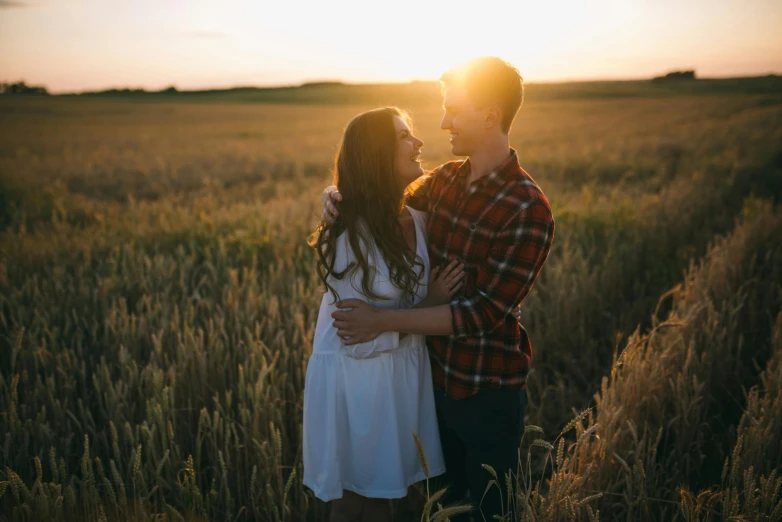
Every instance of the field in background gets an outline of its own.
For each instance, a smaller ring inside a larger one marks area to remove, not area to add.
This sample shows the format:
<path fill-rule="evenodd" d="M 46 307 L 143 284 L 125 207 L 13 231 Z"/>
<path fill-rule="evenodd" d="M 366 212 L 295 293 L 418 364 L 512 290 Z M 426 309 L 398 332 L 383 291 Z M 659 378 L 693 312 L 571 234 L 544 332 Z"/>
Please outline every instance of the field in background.
<path fill-rule="evenodd" d="M 326 520 L 328 510 L 300 486 L 301 405 L 304 377 L 321 292 L 306 238 L 316 225 L 320 198 L 343 127 L 357 112 L 383 104 L 397 104 L 411 112 L 429 167 L 451 159 L 446 136 L 439 129 L 439 96 L 433 84 L 397 87 L 312 86 L 303 98 L 242 98 L 242 94 L 109 96 L 0 99 L 0 436 L 0 520 L 131 519 Z M 511 137 L 522 163 L 550 198 L 558 227 L 552 253 L 522 312 L 536 352 L 529 386 L 530 406 L 521 466 L 525 479 L 514 494 L 527 520 L 592 520 L 599 509 L 601 520 L 721 520 L 740 515 L 751 521 L 782 508 L 776 482 L 782 466 L 779 373 L 782 350 L 782 214 L 776 206 L 782 193 L 782 94 L 765 84 L 775 79 L 697 84 L 697 89 L 637 82 L 530 87 Z M 420 519 L 421 500 L 396 502 L 397 520 Z"/>

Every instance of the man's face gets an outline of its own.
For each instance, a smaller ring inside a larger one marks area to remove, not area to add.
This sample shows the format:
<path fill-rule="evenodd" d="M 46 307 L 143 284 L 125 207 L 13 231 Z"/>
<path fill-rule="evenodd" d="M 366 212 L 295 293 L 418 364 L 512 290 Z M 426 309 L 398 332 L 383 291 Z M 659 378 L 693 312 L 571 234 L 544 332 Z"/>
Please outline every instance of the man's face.
<path fill-rule="evenodd" d="M 457 156 L 469 156 L 474 153 L 483 141 L 486 130 L 485 124 L 486 109 L 476 110 L 465 89 L 458 86 L 448 86 L 443 93 L 443 103 L 444 113 L 441 123 L 441 129 L 450 131 L 451 136 L 450 140 L 453 154 Z"/>

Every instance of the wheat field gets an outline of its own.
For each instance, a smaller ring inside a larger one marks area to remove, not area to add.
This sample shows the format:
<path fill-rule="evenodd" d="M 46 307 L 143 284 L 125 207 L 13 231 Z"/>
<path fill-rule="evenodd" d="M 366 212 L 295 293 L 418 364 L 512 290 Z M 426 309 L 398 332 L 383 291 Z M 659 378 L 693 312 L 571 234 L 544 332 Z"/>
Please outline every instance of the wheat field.
<path fill-rule="evenodd" d="M 411 113 L 428 167 L 450 160 L 448 141 L 439 129 L 440 109 L 436 92 L 404 97 L 391 89 L 359 99 L 263 103 L 238 100 L 175 98 L 71 97 L 0 99 L 0 503 L 0 521 L 125 520 L 324 521 L 329 509 L 301 486 L 301 424 L 304 377 L 322 292 L 306 240 L 320 217 L 320 199 L 343 128 L 352 116 L 379 103 L 397 104 Z M 524 521 L 782 520 L 782 97 L 774 93 L 718 92 L 540 97 L 531 88 L 510 138 L 524 166 L 550 198 L 558 227 L 552 253 L 521 312 L 534 349 L 526 432 L 521 444 L 518 487 L 504 495 Z M 447 514 L 421 487 L 394 505 L 397 520 L 444 520 Z"/>

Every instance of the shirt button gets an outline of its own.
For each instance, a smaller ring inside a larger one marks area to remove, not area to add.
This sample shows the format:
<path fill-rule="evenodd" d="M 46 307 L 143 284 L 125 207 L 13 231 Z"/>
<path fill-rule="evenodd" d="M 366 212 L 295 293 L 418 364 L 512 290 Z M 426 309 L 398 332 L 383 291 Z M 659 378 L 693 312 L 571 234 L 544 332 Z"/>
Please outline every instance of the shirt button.
<path fill-rule="evenodd" d="M 469 225 L 471 226 L 469 227 L 471 231 L 475 231 L 476 227 L 477 226 L 473 223 Z"/>

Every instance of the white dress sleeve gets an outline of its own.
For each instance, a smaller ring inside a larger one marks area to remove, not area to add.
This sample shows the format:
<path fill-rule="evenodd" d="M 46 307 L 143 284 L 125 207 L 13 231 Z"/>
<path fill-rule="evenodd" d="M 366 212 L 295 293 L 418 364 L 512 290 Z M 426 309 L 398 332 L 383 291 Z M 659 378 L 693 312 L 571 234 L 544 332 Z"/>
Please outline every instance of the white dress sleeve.
<path fill-rule="evenodd" d="M 373 306 L 381 305 L 397 307 L 398 295 L 388 295 L 398 289 L 389 284 L 384 273 L 387 270 L 383 261 L 379 260 L 373 244 L 367 255 L 369 266 L 374 276 L 372 283 L 373 292 L 390 299 L 386 301 L 374 301 L 361 293 L 363 272 L 359 267 L 355 267 L 349 274 L 345 274 L 342 279 L 330 278 L 329 283 L 339 295 L 339 300 L 356 299 L 364 301 Z M 352 358 L 361 359 L 376 357 L 383 353 L 398 348 L 400 343 L 399 332 L 384 332 L 372 341 L 350 345 L 341 345 L 344 354 Z M 336 270 L 343 271 L 348 264 L 356 260 L 345 233 L 337 240 L 337 252 L 334 265 Z M 338 310 L 334 305 L 333 310 Z"/>

